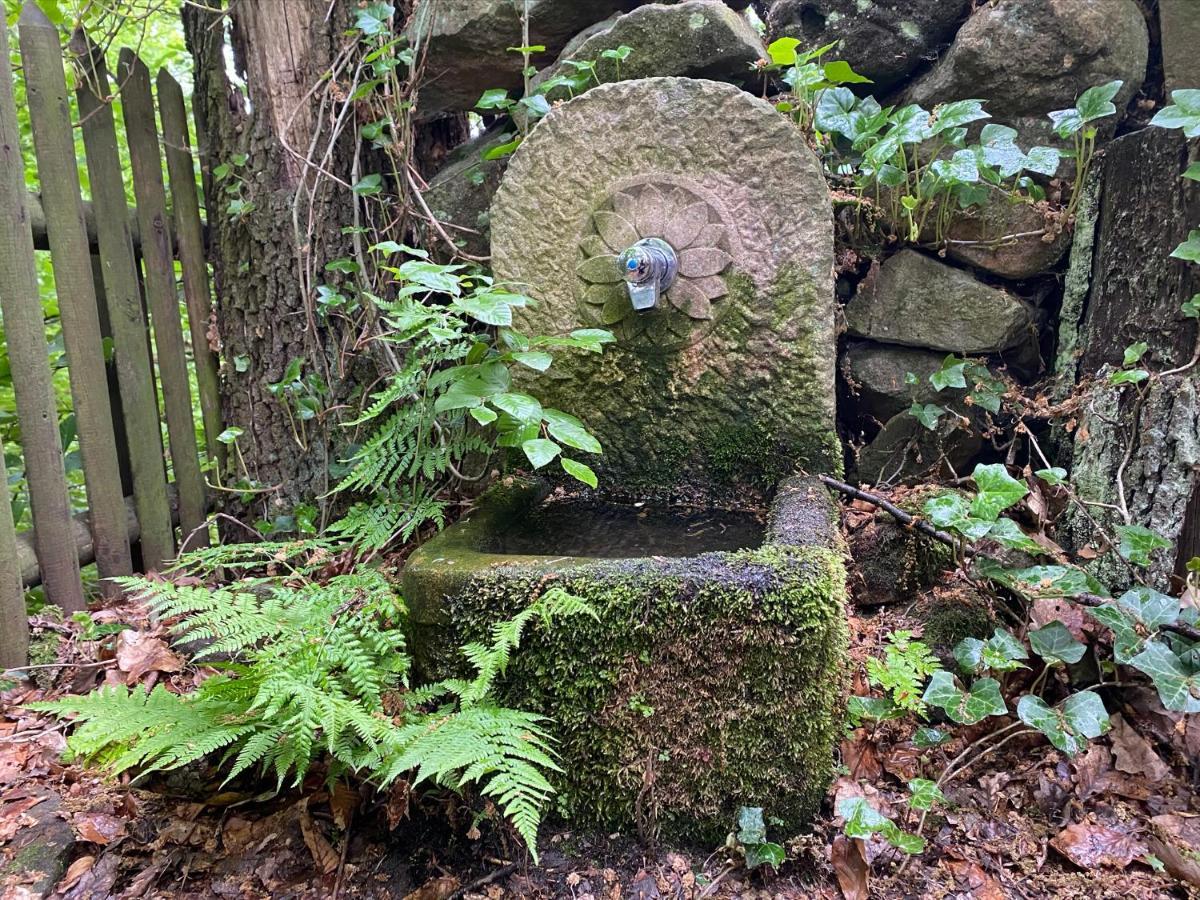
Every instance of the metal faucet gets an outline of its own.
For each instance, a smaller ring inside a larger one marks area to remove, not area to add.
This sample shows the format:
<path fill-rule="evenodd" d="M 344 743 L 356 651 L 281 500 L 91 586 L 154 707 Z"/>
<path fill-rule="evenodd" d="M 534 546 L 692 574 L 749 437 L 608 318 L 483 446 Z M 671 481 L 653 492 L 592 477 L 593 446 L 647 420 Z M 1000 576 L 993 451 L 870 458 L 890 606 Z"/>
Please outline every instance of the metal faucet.
<path fill-rule="evenodd" d="M 643 238 L 620 254 L 618 261 L 634 309 L 640 311 L 649 310 L 656 306 L 661 295 L 667 292 L 678 274 L 678 258 L 672 247 L 660 238 Z"/>

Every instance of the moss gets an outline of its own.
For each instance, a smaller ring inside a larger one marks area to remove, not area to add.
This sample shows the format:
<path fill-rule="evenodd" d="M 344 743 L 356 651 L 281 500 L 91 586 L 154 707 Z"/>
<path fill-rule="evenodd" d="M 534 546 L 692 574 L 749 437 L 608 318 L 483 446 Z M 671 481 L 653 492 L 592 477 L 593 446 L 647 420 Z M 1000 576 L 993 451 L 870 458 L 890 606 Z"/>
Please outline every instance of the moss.
<path fill-rule="evenodd" d="M 942 650 L 950 650 L 966 637 L 986 638 L 991 634 L 997 623 L 986 598 L 976 590 L 964 585 L 954 585 L 949 587 L 937 589 L 921 598 L 914 612 L 923 624 L 923 640 L 932 647 Z"/>
<path fill-rule="evenodd" d="M 417 552 L 404 576 L 416 620 L 416 659 L 429 675 L 446 675 L 459 665 L 455 647 L 484 637 L 492 623 L 519 610 L 551 583 L 589 600 L 599 619 L 572 621 L 569 626 L 531 632 L 510 666 L 503 686 L 503 700 L 549 716 L 560 745 L 563 771 L 558 778 L 560 809 L 575 822 L 621 828 L 634 822 L 643 831 L 706 841 L 721 841 L 741 804 L 760 805 L 791 829 L 805 828 L 815 813 L 831 776 L 833 747 L 839 732 L 846 666 L 845 575 L 842 555 L 825 517 L 826 547 L 770 543 L 759 549 L 686 558 L 594 561 L 488 556 L 470 548 L 500 521 L 486 516 L 456 535 L 453 528 Z M 772 527 L 773 540 L 800 540 L 815 529 L 801 512 L 802 492 L 791 490 Z M 447 581 L 430 576 L 434 562 L 456 574 Z"/>

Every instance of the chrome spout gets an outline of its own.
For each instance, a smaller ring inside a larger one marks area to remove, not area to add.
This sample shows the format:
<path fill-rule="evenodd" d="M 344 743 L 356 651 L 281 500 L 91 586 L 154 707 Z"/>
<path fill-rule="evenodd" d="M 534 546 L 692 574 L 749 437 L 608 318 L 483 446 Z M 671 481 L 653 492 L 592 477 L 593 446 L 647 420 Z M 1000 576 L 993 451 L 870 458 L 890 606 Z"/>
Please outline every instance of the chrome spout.
<path fill-rule="evenodd" d="M 667 292 L 678 274 L 678 259 L 672 247 L 660 238 L 644 238 L 622 252 L 618 260 L 633 308 L 639 311 L 649 310 L 656 306 L 661 295 Z"/>

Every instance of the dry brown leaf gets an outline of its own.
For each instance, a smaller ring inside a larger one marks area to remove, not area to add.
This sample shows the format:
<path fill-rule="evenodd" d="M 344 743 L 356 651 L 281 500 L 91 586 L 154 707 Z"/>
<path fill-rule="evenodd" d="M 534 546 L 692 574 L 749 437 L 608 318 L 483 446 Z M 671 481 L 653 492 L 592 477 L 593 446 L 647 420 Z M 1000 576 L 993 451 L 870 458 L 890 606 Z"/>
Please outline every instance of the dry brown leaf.
<path fill-rule="evenodd" d="M 1111 717 L 1112 729 L 1111 733 L 1112 747 L 1116 762 L 1115 767 L 1120 771 L 1130 774 L 1144 776 L 1150 783 L 1158 783 L 1171 774 L 1171 770 L 1161 759 L 1147 740 L 1125 721 L 1119 712 Z"/>
<path fill-rule="evenodd" d="M 1034 602 L 1030 612 L 1031 621 L 1038 628 L 1043 627 L 1056 620 L 1062 622 L 1067 628 L 1075 639 L 1086 643 L 1088 638 L 1085 632 L 1086 621 L 1082 610 L 1077 606 L 1065 600 L 1059 599 L 1039 599 Z"/>
<path fill-rule="evenodd" d="M 359 792 L 340 781 L 334 784 L 329 801 L 335 825 L 342 830 L 346 829 L 360 800 Z"/>
<path fill-rule="evenodd" d="M 100 812 L 87 812 L 78 814 L 73 819 L 73 823 L 76 834 L 83 840 L 104 846 L 125 835 L 126 821 L 111 814 Z"/>
<path fill-rule="evenodd" d="M 1130 835 L 1106 826 L 1085 822 L 1070 825 L 1050 841 L 1051 845 L 1069 860 L 1082 868 L 1089 869 L 1104 866 L 1123 868 L 1135 859 L 1145 855 L 1148 851 L 1145 845 Z"/>
<path fill-rule="evenodd" d="M 1200 818 L 1166 814 L 1153 817 L 1150 821 L 1155 833 L 1149 837 L 1150 850 L 1163 862 L 1166 869 L 1172 876 L 1200 888 L 1200 864 L 1195 857 L 1200 846 Z"/>
<path fill-rule="evenodd" d="M 1103 790 L 1106 785 L 1106 778 L 1111 768 L 1111 754 L 1108 748 L 1098 743 L 1089 744 L 1087 752 L 1072 759 L 1076 775 L 1076 793 L 1080 799 L 1085 799 Z"/>
<path fill-rule="evenodd" d="M 95 864 L 95 856 L 86 855 L 80 857 L 73 862 L 55 887 L 55 893 L 64 893 L 72 888 Z"/>
<path fill-rule="evenodd" d="M 1007 900 L 1008 896 L 1000 883 L 983 869 L 978 863 L 968 860 L 948 860 L 946 864 L 958 883 L 960 887 L 970 892 L 970 896 L 976 900 Z"/>
<path fill-rule="evenodd" d="M 118 666 L 125 674 L 125 684 L 134 686 L 147 672 L 180 672 L 183 667 L 183 661 L 179 656 L 169 649 L 164 641 L 144 632 L 125 630 L 118 635 L 116 653 Z"/>
<path fill-rule="evenodd" d="M 325 874 L 330 874 L 338 868 L 340 857 L 326 837 L 320 832 L 307 809 L 307 802 L 300 804 L 299 817 L 299 822 L 303 839 L 311 854 L 318 870 Z"/>
<path fill-rule="evenodd" d="M 846 900 L 866 900 L 869 896 L 869 868 L 862 840 L 848 838 L 844 835 L 839 835 L 834 838 L 831 851 L 831 860 L 839 886 Z"/>
<path fill-rule="evenodd" d="M 460 887 L 460 880 L 453 876 L 443 876 L 426 883 L 416 890 L 406 895 L 403 900 L 445 900 Z"/>
<path fill-rule="evenodd" d="M 875 782 L 881 776 L 882 769 L 875 746 L 866 729 L 858 728 L 841 744 L 842 759 L 851 777 Z"/>

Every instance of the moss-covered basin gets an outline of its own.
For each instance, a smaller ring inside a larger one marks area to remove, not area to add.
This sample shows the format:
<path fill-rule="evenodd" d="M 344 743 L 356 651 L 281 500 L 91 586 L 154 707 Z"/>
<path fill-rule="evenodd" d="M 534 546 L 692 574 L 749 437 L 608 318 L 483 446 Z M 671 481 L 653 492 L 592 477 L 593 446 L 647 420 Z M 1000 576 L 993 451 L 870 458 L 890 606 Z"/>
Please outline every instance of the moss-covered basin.
<path fill-rule="evenodd" d="M 507 555 L 489 551 L 495 537 L 541 503 L 546 489 L 537 482 L 509 480 L 488 492 L 475 512 L 414 552 L 402 576 L 414 627 L 414 654 L 425 675 L 443 675 L 459 665 L 456 647 L 484 636 L 490 624 L 519 610 L 552 585 L 588 599 L 599 617 L 530 632 L 508 670 L 503 700 L 547 715 L 561 744 L 560 810 L 572 821 L 708 841 L 723 839 L 741 805 L 761 806 L 787 830 L 804 829 L 815 812 L 831 776 L 833 747 L 840 729 L 846 667 L 845 568 L 832 501 L 818 482 L 796 477 L 777 489 L 761 546 L 744 550 L 624 559 Z"/>

